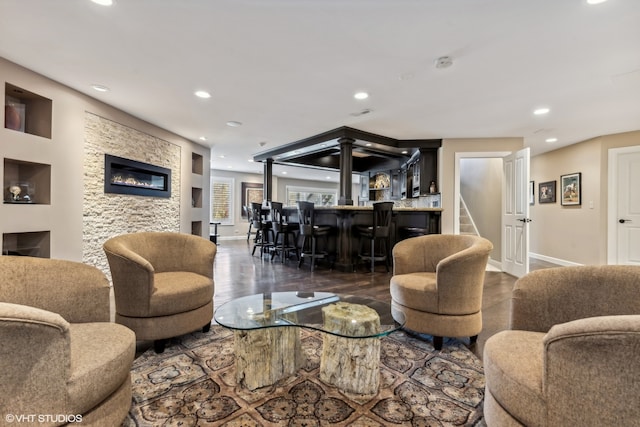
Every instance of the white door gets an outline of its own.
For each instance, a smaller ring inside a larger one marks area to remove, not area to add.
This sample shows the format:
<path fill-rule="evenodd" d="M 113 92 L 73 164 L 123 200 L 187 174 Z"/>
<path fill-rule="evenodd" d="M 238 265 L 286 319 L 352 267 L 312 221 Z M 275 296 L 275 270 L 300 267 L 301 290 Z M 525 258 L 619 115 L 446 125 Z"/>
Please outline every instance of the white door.
<path fill-rule="evenodd" d="M 626 265 L 640 265 L 640 191 L 637 190 L 640 186 L 640 148 L 636 148 L 637 151 L 622 151 L 615 154 L 617 163 L 615 184 L 616 212 L 609 220 L 614 221 L 616 244 L 616 256 L 612 263 Z"/>
<path fill-rule="evenodd" d="M 504 179 L 502 219 L 502 271 L 520 278 L 529 272 L 529 229 L 528 225 L 530 221 L 529 214 L 529 202 L 528 191 L 530 172 L 529 173 L 530 155 L 529 148 L 525 148 L 504 157 L 503 165 L 504 171 Z"/>

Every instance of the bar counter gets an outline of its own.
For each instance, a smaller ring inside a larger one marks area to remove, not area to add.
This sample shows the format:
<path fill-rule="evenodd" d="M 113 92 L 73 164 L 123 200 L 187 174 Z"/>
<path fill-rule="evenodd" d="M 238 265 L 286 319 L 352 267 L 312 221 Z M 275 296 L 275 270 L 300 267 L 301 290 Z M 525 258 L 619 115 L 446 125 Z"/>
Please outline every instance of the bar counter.
<path fill-rule="evenodd" d="M 372 207 L 352 206 L 315 206 L 314 219 L 316 225 L 328 225 L 332 227 L 332 232 L 326 243 L 329 255 L 334 264 L 334 268 L 344 271 L 353 271 L 358 251 L 358 239 L 353 231 L 354 227 L 358 225 L 372 225 Z M 441 230 L 441 216 L 442 208 L 394 207 L 391 226 L 390 249 L 399 241 L 411 236 L 408 229 L 416 228 L 429 234 L 439 234 Z M 285 211 L 290 222 L 298 222 L 297 208 L 287 207 Z M 321 249 L 325 243 L 319 238 L 318 244 Z"/>

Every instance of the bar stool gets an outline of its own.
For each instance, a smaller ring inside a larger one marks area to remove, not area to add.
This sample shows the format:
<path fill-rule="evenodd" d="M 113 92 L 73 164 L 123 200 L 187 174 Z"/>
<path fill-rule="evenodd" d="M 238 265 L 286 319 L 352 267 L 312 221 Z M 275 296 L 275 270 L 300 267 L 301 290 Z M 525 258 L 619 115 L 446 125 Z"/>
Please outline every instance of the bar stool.
<path fill-rule="evenodd" d="M 271 201 L 271 220 L 272 228 L 275 232 L 274 245 L 271 249 L 271 260 L 273 260 L 276 255 L 279 255 L 283 264 L 285 259 L 289 256 L 290 252 L 294 251 L 298 260 L 300 259 L 296 242 L 296 232 L 299 227 L 299 223 L 289 223 L 283 209 L 283 203 Z"/>
<path fill-rule="evenodd" d="M 299 255 L 299 260 L 298 269 L 303 265 L 304 258 L 311 258 L 311 272 L 314 272 L 315 259 L 324 259 L 328 256 L 327 251 L 317 252 L 317 241 L 318 237 L 324 237 L 326 243 L 327 237 L 331 230 L 331 227 L 326 225 L 319 226 L 314 224 L 314 203 L 301 201 L 298 201 L 298 209 L 299 231 L 303 239 L 301 246 L 301 251 Z"/>
<path fill-rule="evenodd" d="M 243 213 L 247 218 L 248 224 L 247 238 L 247 242 L 248 242 L 252 233 L 252 227 L 253 223 L 252 212 L 248 206 L 244 205 L 243 207 L 242 205 Z"/>
<path fill-rule="evenodd" d="M 390 236 L 393 202 L 381 202 L 373 204 L 372 222 L 372 226 L 360 225 L 355 228 L 359 238 L 358 255 L 359 259 L 370 262 L 371 271 L 373 274 L 376 261 L 385 261 L 385 266 L 388 273 L 389 269 L 389 258 L 388 253 L 390 246 Z M 367 240 L 370 242 L 369 251 L 363 250 L 363 242 Z M 377 240 L 380 242 L 379 247 L 380 251 L 376 255 L 375 246 Z"/>
<path fill-rule="evenodd" d="M 261 247 L 261 255 L 266 252 L 268 253 L 273 244 L 274 233 L 271 224 L 263 214 L 262 205 L 261 203 L 251 203 L 251 211 L 252 225 L 255 230 L 256 234 L 254 241 L 254 246 L 252 252 L 252 256 L 255 254 L 256 248 Z M 271 234 L 272 240 L 269 239 L 269 234 Z"/>

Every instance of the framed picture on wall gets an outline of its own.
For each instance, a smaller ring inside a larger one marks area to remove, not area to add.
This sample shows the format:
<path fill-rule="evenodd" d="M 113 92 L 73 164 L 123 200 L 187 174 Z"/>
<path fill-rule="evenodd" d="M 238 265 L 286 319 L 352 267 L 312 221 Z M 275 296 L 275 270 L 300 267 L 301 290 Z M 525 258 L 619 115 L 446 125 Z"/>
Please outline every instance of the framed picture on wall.
<path fill-rule="evenodd" d="M 242 208 L 247 205 L 249 208 L 251 203 L 263 203 L 263 183 L 257 183 L 241 182 L 241 189 L 242 193 L 241 198 L 241 207 L 242 217 L 247 217 L 247 212 Z"/>
<path fill-rule="evenodd" d="M 556 180 L 553 181 L 543 182 L 539 184 L 539 191 L 538 198 L 539 203 L 556 203 Z"/>
<path fill-rule="evenodd" d="M 577 205 L 581 205 L 581 173 L 571 173 L 573 174 L 562 175 L 561 178 L 561 205 L 566 206 Z"/>

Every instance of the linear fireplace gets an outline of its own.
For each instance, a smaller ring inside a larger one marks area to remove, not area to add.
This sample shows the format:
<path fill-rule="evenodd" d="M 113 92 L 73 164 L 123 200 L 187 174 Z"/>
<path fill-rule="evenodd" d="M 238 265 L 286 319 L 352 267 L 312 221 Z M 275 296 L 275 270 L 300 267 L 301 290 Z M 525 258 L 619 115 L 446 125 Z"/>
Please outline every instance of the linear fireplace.
<path fill-rule="evenodd" d="M 170 198 L 171 193 L 171 169 L 161 167 L 141 162 L 105 154 L 105 170 L 104 189 L 105 193 L 111 193 Z"/>

